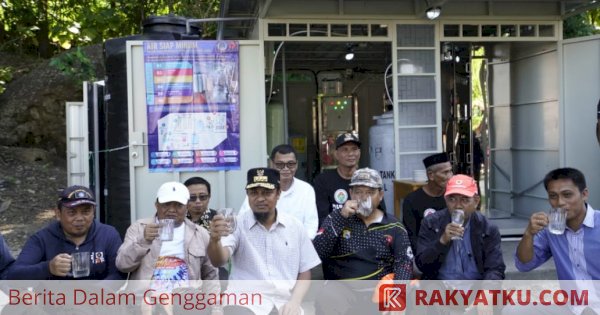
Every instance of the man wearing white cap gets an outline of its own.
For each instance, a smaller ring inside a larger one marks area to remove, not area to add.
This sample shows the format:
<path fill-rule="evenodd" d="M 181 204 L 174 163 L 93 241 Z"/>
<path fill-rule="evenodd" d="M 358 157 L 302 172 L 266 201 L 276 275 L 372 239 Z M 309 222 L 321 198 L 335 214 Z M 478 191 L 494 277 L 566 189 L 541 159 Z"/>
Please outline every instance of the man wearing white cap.
<path fill-rule="evenodd" d="M 130 280 L 176 280 L 180 283 L 185 283 L 189 280 L 218 280 L 217 268 L 213 267 L 206 255 L 206 249 L 209 239 L 209 235 L 207 231 L 186 218 L 186 207 L 189 197 L 189 192 L 186 186 L 177 182 L 166 182 L 158 190 L 155 204 L 156 210 L 155 216 L 138 220 L 128 228 L 123 245 L 119 249 L 116 261 L 117 268 L 123 272 L 130 272 Z M 159 220 L 172 219 L 174 223 L 172 241 L 162 240 L 159 236 Z M 204 292 L 219 292 L 218 281 L 210 281 L 205 283 Z"/>

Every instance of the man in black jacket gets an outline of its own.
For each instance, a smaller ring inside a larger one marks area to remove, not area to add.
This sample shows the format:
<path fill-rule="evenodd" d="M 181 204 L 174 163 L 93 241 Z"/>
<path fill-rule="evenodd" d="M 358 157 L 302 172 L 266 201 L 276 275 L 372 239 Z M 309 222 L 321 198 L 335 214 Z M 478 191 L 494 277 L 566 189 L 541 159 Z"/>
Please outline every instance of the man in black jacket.
<path fill-rule="evenodd" d="M 419 234 L 416 259 L 416 264 L 423 273 L 422 279 L 436 280 L 500 280 L 505 278 L 505 267 L 501 250 L 501 241 L 498 228 L 488 221 L 486 217 L 476 210 L 480 198 L 477 193 L 477 185 L 473 178 L 465 175 L 455 175 L 449 181 L 446 188 L 445 196 L 447 208 L 436 212 L 424 218 Z M 452 213 L 461 208 L 464 212 L 464 225 L 451 222 Z"/>

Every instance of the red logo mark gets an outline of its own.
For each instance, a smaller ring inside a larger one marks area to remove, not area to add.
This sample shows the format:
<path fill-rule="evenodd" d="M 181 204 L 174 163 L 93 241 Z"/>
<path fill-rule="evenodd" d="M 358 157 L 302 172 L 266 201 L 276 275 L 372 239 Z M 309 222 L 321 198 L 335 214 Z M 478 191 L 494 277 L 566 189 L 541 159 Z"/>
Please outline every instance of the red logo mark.
<path fill-rule="evenodd" d="M 406 308 L 406 284 L 392 284 L 382 284 L 379 288 L 379 302 L 379 311 L 404 311 Z"/>

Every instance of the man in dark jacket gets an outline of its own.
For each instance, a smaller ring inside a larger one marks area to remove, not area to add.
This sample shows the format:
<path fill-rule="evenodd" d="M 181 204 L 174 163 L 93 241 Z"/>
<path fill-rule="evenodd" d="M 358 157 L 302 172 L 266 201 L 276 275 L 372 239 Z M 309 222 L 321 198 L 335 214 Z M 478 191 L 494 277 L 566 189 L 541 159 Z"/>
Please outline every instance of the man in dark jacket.
<path fill-rule="evenodd" d="M 416 264 L 423 273 L 423 279 L 436 280 L 499 280 L 504 279 L 505 266 L 503 260 L 501 249 L 501 240 L 498 228 L 487 220 L 488 219 L 475 209 L 480 201 L 477 191 L 477 184 L 472 177 L 464 175 L 455 175 L 448 182 L 445 194 L 447 209 L 443 209 L 424 218 L 419 234 L 416 259 Z M 460 209 L 464 210 L 464 224 L 453 223 L 451 219 L 453 213 Z"/>
<path fill-rule="evenodd" d="M 5 279 L 8 268 L 14 261 L 14 259 L 2 235 L 0 235 L 0 279 Z"/>
<path fill-rule="evenodd" d="M 73 279 L 71 268 L 72 260 L 72 254 L 79 252 L 85 252 L 89 254 L 90 264 L 90 274 L 76 279 L 84 280 L 111 280 L 122 279 L 123 275 L 116 269 L 115 262 L 118 249 L 123 241 L 114 227 L 94 221 L 96 201 L 91 190 L 82 186 L 72 186 L 63 190 L 60 194 L 56 212 L 57 221 L 51 223 L 30 237 L 7 275 L 7 279 L 24 280 Z"/>

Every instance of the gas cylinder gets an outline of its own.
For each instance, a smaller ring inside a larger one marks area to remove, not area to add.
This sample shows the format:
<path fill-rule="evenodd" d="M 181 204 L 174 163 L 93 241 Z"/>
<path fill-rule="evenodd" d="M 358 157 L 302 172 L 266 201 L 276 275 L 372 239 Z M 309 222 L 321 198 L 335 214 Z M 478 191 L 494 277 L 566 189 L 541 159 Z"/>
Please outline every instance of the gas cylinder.
<path fill-rule="evenodd" d="M 369 141 L 370 167 L 380 172 L 384 186 L 384 197 L 385 203 L 388 213 L 394 214 L 393 185 L 393 181 L 395 177 L 395 157 L 394 140 L 393 117 L 393 112 L 389 111 L 380 116 L 374 116 L 373 118 L 377 123 L 369 128 Z"/>

